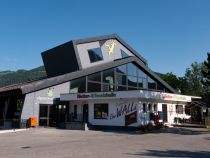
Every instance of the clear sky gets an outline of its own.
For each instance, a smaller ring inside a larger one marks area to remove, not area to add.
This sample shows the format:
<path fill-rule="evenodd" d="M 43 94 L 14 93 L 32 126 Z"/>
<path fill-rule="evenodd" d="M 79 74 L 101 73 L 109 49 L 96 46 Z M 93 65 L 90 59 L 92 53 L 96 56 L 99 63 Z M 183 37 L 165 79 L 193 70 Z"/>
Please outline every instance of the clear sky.
<path fill-rule="evenodd" d="M 77 39 L 107 34 L 116 33 L 120 36 L 132 47 L 148 60 L 149 66 L 152 70 L 163 73 L 170 72 L 174 73 L 179 76 L 184 75 L 186 68 L 190 67 L 190 64 L 195 61 L 202 62 L 207 58 L 207 52 L 210 51 L 210 0 L 100 0 L 23 0 L 0 0 L 0 71 L 6 70 L 31 69 L 43 65 L 40 53 L 46 50 L 73 39 Z"/>

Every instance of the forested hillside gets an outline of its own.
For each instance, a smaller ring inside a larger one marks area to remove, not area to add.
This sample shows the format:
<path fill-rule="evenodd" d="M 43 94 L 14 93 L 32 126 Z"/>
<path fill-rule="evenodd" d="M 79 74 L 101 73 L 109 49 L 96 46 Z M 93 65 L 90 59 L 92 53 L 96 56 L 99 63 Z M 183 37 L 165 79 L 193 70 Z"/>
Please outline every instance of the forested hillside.
<path fill-rule="evenodd" d="M 40 67 L 30 70 L 25 70 L 9 71 L 3 71 L 1 72 L 0 70 L 0 87 L 2 87 L 13 84 L 29 81 L 38 79 L 43 78 L 47 77 L 46 76 L 46 74 L 44 66 L 40 66 Z"/>

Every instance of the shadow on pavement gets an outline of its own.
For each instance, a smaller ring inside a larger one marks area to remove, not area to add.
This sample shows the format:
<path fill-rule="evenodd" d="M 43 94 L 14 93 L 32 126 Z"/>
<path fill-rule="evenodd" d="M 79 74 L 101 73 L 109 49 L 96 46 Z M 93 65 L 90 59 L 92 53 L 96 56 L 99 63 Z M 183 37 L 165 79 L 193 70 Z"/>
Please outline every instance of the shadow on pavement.
<path fill-rule="evenodd" d="M 146 152 L 132 153 L 125 153 L 128 155 L 139 155 L 139 157 L 143 156 L 154 157 L 172 157 L 189 158 L 209 158 L 210 156 L 210 152 L 208 151 L 188 151 L 172 150 L 161 151 L 157 150 L 147 150 Z"/>
<path fill-rule="evenodd" d="M 175 127 L 172 127 L 168 128 L 162 128 L 158 130 L 156 130 L 152 133 L 158 133 L 156 134 L 161 133 L 169 133 L 183 135 L 197 135 L 208 134 L 208 133 L 210 134 L 207 129 L 203 128 L 189 128 Z"/>

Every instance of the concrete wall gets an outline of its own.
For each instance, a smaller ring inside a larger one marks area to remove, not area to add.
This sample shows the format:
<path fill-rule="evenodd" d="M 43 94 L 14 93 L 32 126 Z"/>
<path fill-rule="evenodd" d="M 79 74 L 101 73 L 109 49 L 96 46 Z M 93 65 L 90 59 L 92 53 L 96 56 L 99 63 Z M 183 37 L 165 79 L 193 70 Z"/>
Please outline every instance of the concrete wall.
<path fill-rule="evenodd" d="M 120 43 L 116 40 L 113 39 L 116 45 L 115 46 L 113 53 L 109 55 L 108 51 L 108 47 L 104 44 L 110 44 L 112 40 L 102 41 L 98 42 L 100 41 L 94 42 L 81 44 L 77 45 L 78 55 L 79 56 L 81 65 L 83 69 L 86 68 L 101 64 L 118 59 L 122 58 L 121 54 L 121 50 L 122 50 L 128 54 L 130 56 L 134 56 L 131 52 Z M 89 49 L 97 48 L 101 47 L 103 58 L 104 60 L 92 63 L 90 62 L 88 52 Z"/>
<path fill-rule="evenodd" d="M 60 98 L 60 94 L 63 93 L 69 93 L 70 86 L 70 82 L 66 82 L 68 83 L 65 83 L 48 88 L 38 91 L 32 93 L 26 94 L 24 104 L 21 115 L 21 119 L 27 119 L 31 117 L 35 117 L 39 118 L 39 105 L 42 104 L 53 104 L 53 99 L 58 98 Z"/>

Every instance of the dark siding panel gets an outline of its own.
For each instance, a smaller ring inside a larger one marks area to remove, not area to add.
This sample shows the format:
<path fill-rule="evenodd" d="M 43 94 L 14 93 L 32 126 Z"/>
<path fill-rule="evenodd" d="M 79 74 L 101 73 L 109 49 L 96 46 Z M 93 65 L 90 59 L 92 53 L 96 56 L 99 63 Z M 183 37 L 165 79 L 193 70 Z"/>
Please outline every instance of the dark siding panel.
<path fill-rule="evenodd" d="M 66 43 L 57 47 L 51 49 L 42 53 L 42 57 L 46 71 L 48 77 L 52 77 L 65 74 L 68 73 L 79 70 L 79 68 L 75 53 L 74 49 L 73 44 L 72 42 L 67 42 L 69 43 Z"/>

